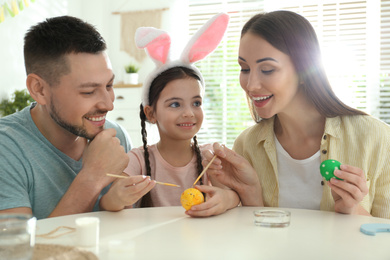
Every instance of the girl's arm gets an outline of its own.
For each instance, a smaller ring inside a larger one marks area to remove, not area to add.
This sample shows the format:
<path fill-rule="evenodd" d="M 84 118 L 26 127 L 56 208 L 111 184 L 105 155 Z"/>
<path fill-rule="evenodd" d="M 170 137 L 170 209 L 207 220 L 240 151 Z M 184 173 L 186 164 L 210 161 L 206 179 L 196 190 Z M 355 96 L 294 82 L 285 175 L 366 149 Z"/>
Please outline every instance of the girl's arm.
<path fill-rule="evenodd" d="M 147 193 L 156 185 L 155 181 L 151 181 L 150 178 L 142 175 L 136 176 L 129 176 L 128 178 L 118 179 L 113 182 L 110 188 L 106 194 L 101 197 L 100 204 L 100 209 L 110 211 L 119 211 L 125 208 L 125 207 L 133 205 L 135 203 Z"/>

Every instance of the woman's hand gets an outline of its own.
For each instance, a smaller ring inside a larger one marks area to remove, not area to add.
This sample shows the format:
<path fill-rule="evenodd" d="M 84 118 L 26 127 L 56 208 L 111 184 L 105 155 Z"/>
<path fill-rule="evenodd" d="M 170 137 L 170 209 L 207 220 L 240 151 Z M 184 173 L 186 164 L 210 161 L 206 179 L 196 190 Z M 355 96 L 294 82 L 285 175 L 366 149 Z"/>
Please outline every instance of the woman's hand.
<path fill-rule="evenodd" d="M 368 188 L 366 182 L 366 177 L 362 169 L 355 167 L 347 165 L 341 165 L 339 170 L 334 171 L 335 176 L 344 180 L 339 180 L 332 178 L 328 183 L 328 184 L 332 191 L 332 195 L 334 199 L 335 203 L 335 212 L 347 214 L 356 214 L 371 215 L 362 208 L 359 204 L 368 193 Z"/>
<path fill-rule="evenodd" d="M 137 175 L 139 176 L 130 176 L 127 178 L 119 178 L 114 181 L 111 186 L 107 193 L 101 198 L 100 203 L 100 208 L 103 210 L 114 211 L 118 211 L 124 209 L 125 207 L 133 205 L 135 203 L 152 189 L 156 185 L 155 181 L 151 181 L 149 176 Z"/>
<path fill-rule="evenodd" d="M 186 214 L 192 217 L 206 217 L 223 213 L 229 209 L 236 207 L 240 201 L 237 193 L 229 189 L 225 189 L 213 186 L 204 185 L 200 186 L 198 184 L 195 188 L 206 194 L 205 202 L 198 205 L 192 206 L 190 210 L 186 211 Z"/>
<path fill-rule="evenodd" d="M 217 143 L 214 143 L 213 148 L 214 154 L 210 151 L 204 151 L 203 154 L 204 159 L 202 163 L 205 167 L 216 153 L 217 157 L 210 166 L 207 171 L 208 176 L 214 179 L 220 183 L 237 192 L 243 205 L 250 206 L 263 206 L 262 193 L 262 189 L 256 172 L 250 163 L 244 158 L 228 148 Z"/>

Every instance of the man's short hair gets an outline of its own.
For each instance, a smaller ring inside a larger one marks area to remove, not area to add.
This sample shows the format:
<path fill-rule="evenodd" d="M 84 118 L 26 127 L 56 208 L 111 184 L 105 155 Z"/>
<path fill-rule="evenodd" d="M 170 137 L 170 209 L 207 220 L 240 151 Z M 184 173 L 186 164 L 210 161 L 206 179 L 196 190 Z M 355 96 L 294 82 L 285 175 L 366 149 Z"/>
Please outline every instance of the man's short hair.
<path fill-rule="evenodd" d="M 60 17 L 49 18 L 42 22 L 30 28 L 26 34 L 24 40 L 24 54 L 25 66 L 27 75 L 31 73 L 35 73 L 46 81 L 49 85 L 54 86 L 60 83 L 60 77 L 69 73 L 70 68 L 66 58 L 67 54 L 76 53 L 85 53 L 96 54 L 107 49 L 105 41 L 98 31 L 92 25 L 77 18 L 69 16 L 62 16 Z"/>

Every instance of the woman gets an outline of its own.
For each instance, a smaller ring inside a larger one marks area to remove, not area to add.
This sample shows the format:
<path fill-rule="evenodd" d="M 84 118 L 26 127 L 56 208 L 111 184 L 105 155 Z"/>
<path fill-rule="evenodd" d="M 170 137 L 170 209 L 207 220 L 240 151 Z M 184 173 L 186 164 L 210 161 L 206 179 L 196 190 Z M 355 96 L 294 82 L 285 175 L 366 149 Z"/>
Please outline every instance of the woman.
<path fill-rule="evenodd" d="M 214 152 L 218 157 L 207 172 L 239 194 L 243 205 L 250 205 L 318 209 L 350 214 L 370 215 L 390 219 L 390 126 L 362 112 L 346 105 L 338 99 L 332 90 L 321 62 L 319 44 L 314 30 L 308 21 L 298 14 L 287 11 L 276 11 L 268 13 L 256 15 L 249 20 L 242 29 L 238 61 L 241 67 L 240 84 L 246 93 L 252 115 L 257 124 L 245 130 L 236 140 L 232 151 L 218 144 L 214 144 Z M 333 178 L 325 184 L 320 174 L 319 164 L 326 159 L 335 159 L 342 163 L 340 170 L 335 170 L 335 175 L 345 181 Z M 206 152 L 204 166 L 210 161 L 212 154 Z"/>

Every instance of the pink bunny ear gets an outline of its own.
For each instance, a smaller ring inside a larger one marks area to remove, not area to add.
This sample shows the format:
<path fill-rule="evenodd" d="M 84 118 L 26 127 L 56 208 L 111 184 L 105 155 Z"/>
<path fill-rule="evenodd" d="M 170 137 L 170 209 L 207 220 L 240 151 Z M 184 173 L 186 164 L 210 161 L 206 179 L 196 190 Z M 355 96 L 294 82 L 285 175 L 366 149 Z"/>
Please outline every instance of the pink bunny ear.
<path fill-rule="evenodd" d="M 151 27 L 141 27 L 136 30 L 135 37 L 135 41 L 138 48 L 146 48 L 148 54 L 152 59 L 158 66 L 166 63 L 170 48 L 171 42 L 170 36 L 164 31 Z"/>
<path fill-rule="evenodd" d="M 205 58 L 209 54 L 214 51 L 219 44 L 223 37 L 226 31 L 228 24 L 229 20 L 229 16 L 225 13 L 221 13 L 211 18 L 207 23 L 203 25 L 191 39 L 183 51 L 181 58 L 182 62 L 194 63 Z"/>

